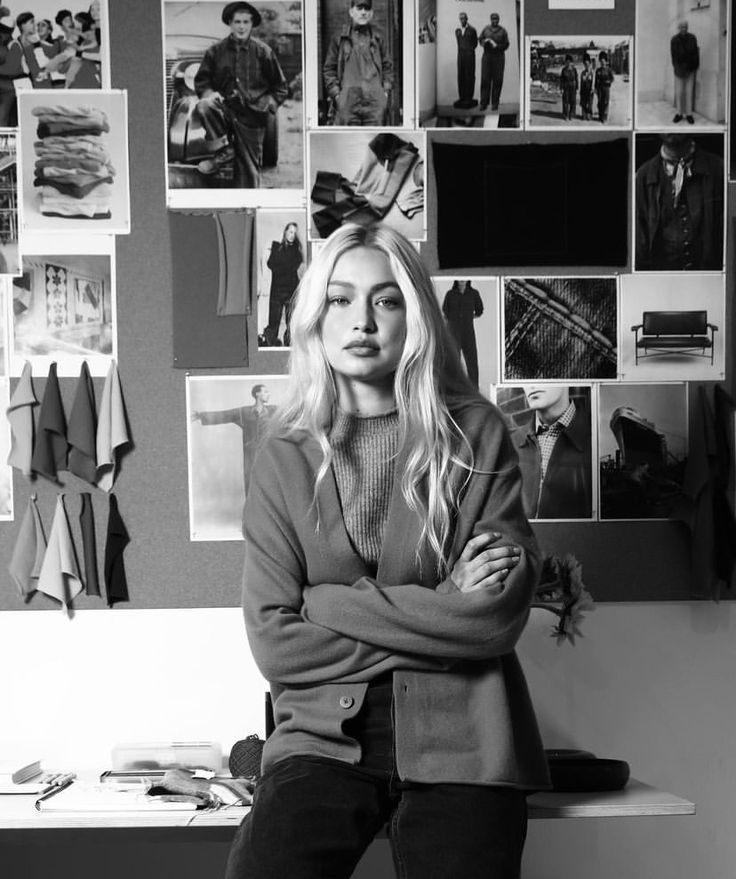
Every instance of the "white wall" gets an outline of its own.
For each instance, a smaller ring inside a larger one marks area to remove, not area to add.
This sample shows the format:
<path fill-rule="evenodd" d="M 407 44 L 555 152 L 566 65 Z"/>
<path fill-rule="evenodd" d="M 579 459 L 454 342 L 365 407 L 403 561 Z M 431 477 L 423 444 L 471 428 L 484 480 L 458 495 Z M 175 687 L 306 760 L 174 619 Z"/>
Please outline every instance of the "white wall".
<path fill-rule="evenodd" d="M 600 756 L 627 759 L 635 777 L 697 802 L 697 815 L 686 817 L 533 821 L 525 857 L 525 879 L 619 879 L 623 875 L 653 879 L 725 879 L 734 875 L 736 852 L 733 818 L 736 807 L 736 609 L 732 603 L 601 604 L 584 622 L 585 637 L 575 647 L 559 646 L 546 634 L 553 617 L 537 611 L 521 641 L 521 653 L 547 747 L 585 747 Z M 0 615 L 0 702 L 2 713 L 0 746 L 27 741 L 63 768 L 106 766 L 113 743 L 124 741 L 214 739 L 227 751 L 236 739 L 263 729 L 263 683 L 249 656 L 239 609 L 85 611 L 68 621 L 58 612 L 6 612 Z M 393 876 L 387 842 L 377 842 L 356 871 L 356 879 L 381 879 Z M 188 876 L 187 845 L 166 853 L 181 879 Z M 82 864 L 76 878 L 94 877 L 92 857 L 88 874 Z"/>

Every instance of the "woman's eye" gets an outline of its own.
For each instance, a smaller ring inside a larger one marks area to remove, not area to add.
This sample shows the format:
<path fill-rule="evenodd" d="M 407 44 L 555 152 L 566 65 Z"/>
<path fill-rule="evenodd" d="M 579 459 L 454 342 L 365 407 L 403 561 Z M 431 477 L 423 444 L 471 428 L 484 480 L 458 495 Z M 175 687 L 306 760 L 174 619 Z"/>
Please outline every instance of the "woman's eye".
<path fill-rule="evenodd" d="M 377 304 L 385 308 L 389 309 L 393 309 L 400 308 L 402 304 L 401 300 L 395 297 L 383 297 L 377 300 Z"/>
<path fill-rule="evenodd" d="M 339 295 L 333 295 L 328 297 L 328 304 L 333 305 L 342 305 L 347 304 L 349 300 L 345 296 Z"/>

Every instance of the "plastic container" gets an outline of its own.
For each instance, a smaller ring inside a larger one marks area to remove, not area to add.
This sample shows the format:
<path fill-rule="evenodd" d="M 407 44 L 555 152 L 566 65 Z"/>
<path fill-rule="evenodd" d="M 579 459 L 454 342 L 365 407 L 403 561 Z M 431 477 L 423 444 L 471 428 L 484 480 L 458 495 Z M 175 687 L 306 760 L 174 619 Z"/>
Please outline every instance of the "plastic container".
<path fill-rule="evenodd" d="M 222 768 L 222 749 L 218 742 L 161 742 L 159 743 L 122 743 L 114 746 L 112 750 L 112 770 L 136 770 L 177 768 L 194 769 L 200 768 L 218 771 Z"/>

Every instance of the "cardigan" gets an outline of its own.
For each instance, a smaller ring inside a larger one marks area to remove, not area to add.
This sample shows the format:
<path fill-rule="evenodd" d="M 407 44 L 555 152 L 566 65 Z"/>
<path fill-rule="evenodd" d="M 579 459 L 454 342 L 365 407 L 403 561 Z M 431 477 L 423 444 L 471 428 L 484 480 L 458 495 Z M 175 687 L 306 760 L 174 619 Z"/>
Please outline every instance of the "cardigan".
<path fill-rule="evenodd" d="M 471 445 L 474 469 L 463 487 L 467 471 L 456 468 L 453 476 L 460 498 L 452 539 L 450 569 L 472 535 L 496 530 L 521 548 L 521 560 L 500 586 L 463 593 L 449 579 L 439 580 L 430 550 L 417 550 L 422 521 L 404 500 L 399 479 L 394 481 L 384 542 L 375 578 L 371 576 L 347 537 L 332 470 L 327 471 L 313 505 L 314 480 L 322 458 L 318 443 L 304 431 L 269 438 L 259 450 L 244 513 L 245 561 L 243 587 L 243 608 L 248 639 L 255 661 L 271 688 L 276 726 L 263 748 L 263 770 L 294 754 L 327 756 L 356 765 L 360 759 L 360 744 L 343 732 L 343 723 L 358 714 L 370 679 L 393 670 L 394 718 L 397 771 L 402 780 L 430 783 L 479 783 L 537 789 L 549 787 L 547 766 L 522 670 L 513 648 L 525 624 L 539 569 L 539 551 L 522 507 L 520 474 L 515 452 L 499 411 L 488 402 L 472 399 L 451 409 Z M 402 474 L 408 450 L 401 449 L 396 472 Z"/>

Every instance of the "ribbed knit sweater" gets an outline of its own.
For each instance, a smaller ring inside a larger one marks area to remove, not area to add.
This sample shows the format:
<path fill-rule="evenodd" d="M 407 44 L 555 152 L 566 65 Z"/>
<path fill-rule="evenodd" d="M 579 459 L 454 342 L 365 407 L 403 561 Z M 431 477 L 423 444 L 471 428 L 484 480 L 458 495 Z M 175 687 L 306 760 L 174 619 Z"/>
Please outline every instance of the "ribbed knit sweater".
<path fill-rule="evenodd" d="M 392 491 L 399 434 L 399 420 L 397 411 L 378 416 L 360 417 L 339 410 L 329 438 L 334 452 L 332 464 L 347 532 L 354 547 L 363 560 L 375 571 L 379 561 Z"/>

